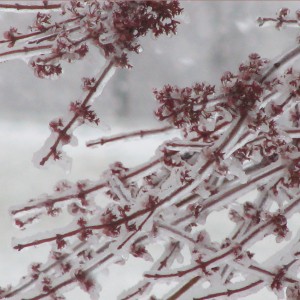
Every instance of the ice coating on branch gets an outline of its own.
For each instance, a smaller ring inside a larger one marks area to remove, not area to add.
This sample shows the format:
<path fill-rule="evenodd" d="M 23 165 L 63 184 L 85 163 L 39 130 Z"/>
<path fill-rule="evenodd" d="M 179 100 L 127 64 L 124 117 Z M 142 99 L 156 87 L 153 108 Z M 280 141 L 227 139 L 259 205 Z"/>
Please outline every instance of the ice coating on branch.
<path fill-rule="evenodd" d="M 49 137 L 45 142 L 43 147 L 38 151 L 34 154 L 32 161 L 34 165 L 38 168 L 41 168 L 41 164 L 40 164 L 43 158 L 48 154 L 48 150 L 55 142 L 58 137 L 58 134 L 52 133 Z M 54 162 L 56 160 L 60 162 L 60 166 L 68 172 L 71 170 L 71 159 L 67 157 L 66 153 L 61 150 L 62 148 L 60 147 L 55 150 Z"/>
<path fill-rule="evenodd" d="M 98 87 L 90 101 L 90 103 L 93 103 L 94 100 L 102 94 L 104 88 L 107 84 L 114 74 L 116 70 L 116 68 L 115 67 L 111 67 L 106 74 L 106 75 L 101 82 Z M 109 65 L 109 62 L 102 67 L 102 70 L 105 70 Z M 104 71 L 102 71 L 98 74 L 97 73 L 96 79 L 98 76 L 98 79 L 100 74 L 100 77 L 103 72 Z"/>
<path fill-rule="evenodd" d="M 77 100 L 76 102 L 72 102 L 70 106 L 70 110 L 66 116 L 64 117 L 57 118 L 50 122 L 49 126 L 51 131 L 52 131 L 50 136 L 45 143 L 41 150 L 35 153 L 33 160 L 34 164 L 39 167 L 44 165 L 49 159 L 59 162 L 62 167 L 70 171 L 71 165 L 71 160 L 62 149 L 63 146 L 67 144 L 74 146 L 78 145 L 77 139 L 73 134 L 73 132 L 76 128 L 84 123 L 88 123 L 97 125 L 101 123 L 95 112 L 90 108 L 90 104 L 101 94 L 106 84 L 114 73 L 115 69 L 108 63 L 103 67 L 103 71 L 98 76 L 99 79 L 94 83 L 94 85 L 85 90 L 81 100 Z M 89 105 L 84 104 L 88 101 Z"/>
<path fill-rule="evenodd" d="M 52 145 L 55 144 L 56 141 L 59 136 L 59 135 L 55 133 L 51 133 L 51 134 L 47 140 L 45 141 L 44 145 L 39 151 L 35 152 L 35 153 L 32 160 L 34 165 L 38 168 L 42 168 L 41 161 L 42 163 L 44 157 L 48 155 L 49 151 L 49 147 L 51 149 Z M 55 150 L 53 153 L 53 163 L 56 162 L 67 172 L 71 171 L 72 162 L 71 158 L 67 156 L 67 154 L 62 150 L 62 146 L 58 147 L 57 146 Z M 74 141 L 73 145 L 77 145 L 77 139 L 73 136 L 72 138 L 69 134 L 70 140 Z"/>
<path fill-rule="evenodd" d="M 35 47 L 21 47 L 17 49 L 13 50 L 6 50 L 0 54 L 0 62 L 5 62 L 9 60 L 13 60 L 18 59 L 25 60 L 27 63 L 32 56 L 33 55 L 43 55 L 48 53 L 52 53 L 50 48 L 45 46 L 46 47 L 39 47 L 41 48 Z"/>

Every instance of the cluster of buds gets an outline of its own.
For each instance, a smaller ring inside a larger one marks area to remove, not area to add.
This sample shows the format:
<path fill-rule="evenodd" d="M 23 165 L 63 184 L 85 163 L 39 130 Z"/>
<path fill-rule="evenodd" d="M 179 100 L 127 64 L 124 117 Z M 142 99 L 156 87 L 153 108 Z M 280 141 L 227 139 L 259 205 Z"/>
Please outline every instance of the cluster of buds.
<path fill-rule="evenodd" d="M 29 63 L 34 70 L 35 75 L 41 78 L 56 78 L 62 73 L 63 69 L 61 62 L 65 61 L 70 63 L 85 58 L 91 47 L 96 47 L 107 62 L 104 67 L 99 62 L 100 73 L 90 78 L 83 78 L 83 84 L 82 88 L 85 93 L 82 98 L 71 103 L 68 114 L 59 118 L 59 124 L 56 119 L 50 123 L 51 134 L 44 146 L 35 156 L 34 160 L 37 165 L 42 166 L 49 161 L 65 160 L 62 164 L 67 165 L 70 161 L 62 148 L 65 144 L 76 144 L 73 132 L 77 127 L 84 123 L 100 124 L 100 120 L 90 103 L 101 93 L 105 85 L 113 74 L 116 68 L 131 68 L 128 57 L 129 52 L 141 53 L 142 48 L 138 39 L 150 33 L 157 37 L 163 34 L 175 34 L 179 21 L 174 19 L 182 12 L 178 0 L 150 1 L 127 1 L 72 0 L 59 3 L 50 4 L 46 1 L 41 5 L 18 5 L 0 4 L 0 8 L 9 8 L 17 11 L 38 10 L 35 19 L 29 28 L 30 32 L 21 33 L 15 26 L 4 32 L 4 39 L 0 43 L 12 50 L 0 52 L 0 59 L 5 61 L 20 56 L 30 57 Z M 62 21 L 57 21 L 58 17 Z"/>

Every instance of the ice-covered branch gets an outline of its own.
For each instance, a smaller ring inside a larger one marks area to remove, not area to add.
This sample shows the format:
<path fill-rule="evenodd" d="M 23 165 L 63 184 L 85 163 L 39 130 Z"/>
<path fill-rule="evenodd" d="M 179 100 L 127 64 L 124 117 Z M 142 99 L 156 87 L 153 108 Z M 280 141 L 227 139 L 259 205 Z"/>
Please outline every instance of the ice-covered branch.
<path fill-rule="evenodd" d="M 92 141 L 87 142 L 87 147 L 91 147 L 97 145 L 103 145 L 107 143 L 114 142 L 120 140 L 136 137 L 138 137 L 143 138 L 144 136 L 158 134 L 163 133 L 167 131 L 169 131 L 173 129 L 174 128 L 170 126 L 166 126 L 161 128 L 148 130 L 141 130 L 129 133 L 116 135 L 115 136 L 107 137 L 99 139 Z"/>
<path fill-rule="evenodd" d="M 43 1 L 43 4 L 41 5 L 36 4 L 24 5 L 16 3 L 14 4 L 0 4 L 0 11 L 3 10 L 4 12 L 7 11 L 11 11 L 24 12 L 24 13 L 40 11 L 47 10 L 45 11 L 51 10 L 51 11 L 55 10 L 59 11 L 61 8 L 63 2 L 52 4 L 47 4 L 48 1 Z"/>
<path fill-rule="evenodd" d="M 88 116 L 89 103 L 96 95 L 100 94 L 104 87 L 106 83 L 114 73 L 114 62 L 109 62 L 105 67 L 101 74 L 95 82 L 92 88 L 88 92 L 81 102 L 78 104 L 74 110 L 74 114 L 69 121 L 65 122 L 57 131 L 54 130 L 54 143 L 49 143 L 49 141 L 45 141 L 46 148 L 50 148 L 50 151 L 43 155 L 40 151 L 39 153 L 42 157 L 38 164 L 43 165 L 51 158 L 59 159 L 61 154 L 59 149 L 62 142 L 65 143 L 66 141 L 71 139 L 71 135 L 72 127 L 79 118 L 87 119 L 89 115 Z M 51 141 L 53 136 L 50 136 Z M 47 145 L 50 144 L 50 147 Z M 96 122 L 96 118 L 94 121 Z M 46 151 L 49 149 L 45 149 Z M 43 151 L 44 149 L 40 150 Z"/>

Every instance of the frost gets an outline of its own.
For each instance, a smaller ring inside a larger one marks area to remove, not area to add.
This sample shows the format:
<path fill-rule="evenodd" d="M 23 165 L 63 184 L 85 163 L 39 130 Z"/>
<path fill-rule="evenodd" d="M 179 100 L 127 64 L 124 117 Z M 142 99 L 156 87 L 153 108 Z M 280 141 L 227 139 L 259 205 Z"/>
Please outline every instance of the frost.
<path fill-rule="evenodd" d="M 111 78 L 114 74 L 117 68 L 113 67 L 111 68 L 110 68 L 106 75 L 101 82 L 101 83 L 94 94 L 92 99 L 94 99 L 100 96 L 102 93 L 104 89 L 104 88 L 107 84 Z M 100 71 L 96 77 L 100 77 L 98 76 L 103 73 L 103 69 L 104 70 L 109 66 L 110 62 L 108 62 L 102 67 L 102 71 Z"/>

